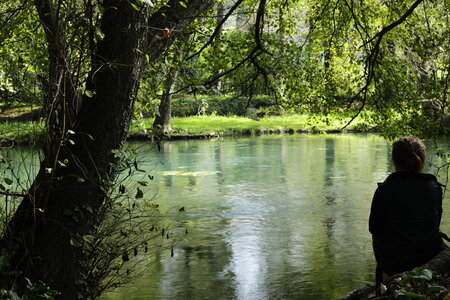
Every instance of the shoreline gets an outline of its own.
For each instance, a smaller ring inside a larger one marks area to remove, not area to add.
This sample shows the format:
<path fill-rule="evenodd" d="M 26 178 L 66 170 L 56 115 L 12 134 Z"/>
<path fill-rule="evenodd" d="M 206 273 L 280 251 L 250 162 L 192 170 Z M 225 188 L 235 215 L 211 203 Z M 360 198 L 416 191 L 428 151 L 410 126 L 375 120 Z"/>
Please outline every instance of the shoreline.
<path fill-rule="evenodd" d="M 377 131 L 371 130 L 364 131 L 362 130 L 345 130 L 338 129 L 316 130 L 310 130 L 302 129 L 298 130 L 290 129 L 281 128 L 277 129 L 244 130 L 233 134 L 208 133 L 198 134 L 180 134 L 176 133 L 170 134 L 165 134 L 158 137 L 154 135 L 149 134 L 142 131 L 129 134 L 126 140 L 129 141 L 149 141 L 162 140 L 166 141 L 179 140 L 186 140 L 205 139 L 227 137 L 249 137 L 253 136 L 276 135 L 308 134 L 330 134 L 353 133 L 377 133 Z"/>
<path fill-rule="evenodd" d="M 176 133 L 157 136 L 143 131 L 137 131 L 129 133 L 126 139 L 127 142 L 140 141 L 148 141 L 152 142 L 161 141 L 192 140 L 201 140 L 228 137 L 250 137 L 254 136 L 277 135 L 309 134 L 339 134 L 348 133 L 352 134 L 369 133 L 379 133 L 375 130 L 354 130 L 356 129 L 349 130 L 335 129 L 313 130 L 302 129 L 298 130 L 281 128 L 277 129 L 272 129 L 262 128 L 257 130 L 250 129 L 244 130 L 230 134 L 209 133 L 195 134 L 182 134 Z M 11 149 L 17 146 L 38 146 L 42 145 L 42 141 L 39 137 L 28 139 L 18 139 L 0 136 L 0 150 L 6 150 Z"/>

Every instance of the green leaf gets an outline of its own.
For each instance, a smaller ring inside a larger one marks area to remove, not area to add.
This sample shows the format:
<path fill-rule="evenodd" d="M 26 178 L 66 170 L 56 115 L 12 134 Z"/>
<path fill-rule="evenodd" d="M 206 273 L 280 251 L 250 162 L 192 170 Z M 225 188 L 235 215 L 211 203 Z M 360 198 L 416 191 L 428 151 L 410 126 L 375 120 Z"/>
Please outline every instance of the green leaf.
<path fill-rule="evenodd" d="M 95 32 L 96 36 L 100 39 L 104 39 L 105 35 L 101 30 L 99 27 L 95 27 Z"/>
<path fill-rule="evenodd" d="M 422 274 L 423 275 L 412 276 L 413 279 L 419 279 L 427 281 L 431 280 L 432 279 L 427 276 Z"/>
<path fill-rule="evenodd" d="M 185 8 L 187 8 L 186 2 L 185 4 L 183 1 L 179 1 L 179 4 Z"/>
<path fill-rule="evenodd" d="M 425 277 L 426 277 L 427 280 L 432 280 L 433 276 L 433 274 L 431 270 L 427 269 L 423 269 L 422 271 L 422 275 Z"/>
<path fill-rule="evenodd" d="M 151 7 L 154 7 L 154 5 L 152 1 L 150 0 L 145 0 L 143 1 Z"/>
<path fill-rule="evenodd" d="M 87 211 L 91 213 L 93 213 L 93 209 L 88 205 L 87 204 L 86 209 Z"/>
<path fill-rule="evenodd" d="M 436 285 L 432 285 L 428 286 L 428 290 L 427 288 L 428 293 L 435 293 L 444 291 L 448 291 L 446 290 L 448 289 L 442 286 Z"/>
<path fill-rule="evenodd" d="M 92 98 L 95 94 L 96 93 L 89 90 L 85 90 L 85 95 L 90 98 Z"/>
<path fill-rule="evenodd" d="M 71 240 L 70 238 L 70 245 L 74 246 L 75 247 L 80 247 L 82 246 L 79 242 L 72 238 Z"/>
<path fill-rule="evenodd" d="M 142 190 L 139 188 L 137 188 L 137 193 L 135 197 L 137 199 L 143 198 L 143 194 L 144 195 Z"/>
<path fill-rule="evenodd" d="M 133 3 L 129 1 L 129 2 L 134 9 L 138 11 L 140 11 L 140 7 Z"/>
<path fill-rule="evenodd" d="M 403 295 L 410 298 L 416 299 L 420 299 L 425 298 L 425 295 L 411 292 L 405 292 Z"/>
<path fill-rule="evenodd" d="M 94 241 L 94 236 L 90 235 L 84 235 L 83 238 L 83 240 L 87 242 L 88 243 L 93 243 Z"/>

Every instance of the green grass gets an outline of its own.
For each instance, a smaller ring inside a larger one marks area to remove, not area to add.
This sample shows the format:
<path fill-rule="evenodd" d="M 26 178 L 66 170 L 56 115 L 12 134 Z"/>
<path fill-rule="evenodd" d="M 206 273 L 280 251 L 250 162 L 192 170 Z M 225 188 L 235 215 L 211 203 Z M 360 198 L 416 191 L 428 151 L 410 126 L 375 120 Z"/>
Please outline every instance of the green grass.
<path fill-rule="evenodd" d="M 305 131 L 340 130 L 350 118 L 337 116 L 322 117 L 318 117 L 302 115 L 292 115 L 265 117 L 258 120 L 242 117 L 231 116 L 229 117 L 212 115 L 210 116 L 194 116 L 183 118 L 172 118 L 171 125 L 175 134 L 190 135 L 200 135 L 217 134 L 222 136 L 226 136 L 256 134 L 264 132 L 278 132 L 282 130 L 299 131 Z M 44 122 L 0 122 L 0 141 L 2 138 L 13 139 L 23 141 L 28 141 L 42 137 L 44 133 Z M 153 119 L 141 119 L 139 120 L 134 120 L 130 129 L 130 134 L 135 134 L 152 128 Z M 351 130 L 366 130 L 374 127 L 366 120 L 362 118 L 358 118 L 350 125 L 346 129 Z"/>
<path fill-rule="evenodd" d="M 44 132 L 44 122 L 33 122 L 27 121 L 25 122 L 0 122 L 0 140 L 3 138 L 18 140 L 23 141 L 29 141 L 34 139 L 38 139 L 43 136 Z"/>
<path fill-rule="evenodd" d="M 338 116 L 318 117 L 302 115 L 293 115 L 265 117 L 258 120 L 234 116 L 230 117 L 218 116 L 193 116 L 185 118 L 173 118 L 171 121 L 171 126 L 175 133 L 184 134 L 211 134 L 230 135 L 247 134 L 252 132 L 271 131 L 278 131 L 281 129 L 287 130 L 302 131 L 340 130 L 351 118 Z M 145 119 L 143 120 L 137 120 L 133 122 L 130 132 L 135 132 L 145 129 L 150 129 L 152 126 L 153 119 Z M 346 129 L 350 130 L 366 130 L 373 127 L 364 118 L 358 118 L 350 125 Z"/>

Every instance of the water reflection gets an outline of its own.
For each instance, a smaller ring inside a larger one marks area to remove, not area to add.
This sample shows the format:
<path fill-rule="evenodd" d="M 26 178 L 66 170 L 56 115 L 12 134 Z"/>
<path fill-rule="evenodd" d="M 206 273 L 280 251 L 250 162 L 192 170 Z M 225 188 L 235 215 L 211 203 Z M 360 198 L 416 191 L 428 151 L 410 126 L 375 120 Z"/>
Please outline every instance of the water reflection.
<path fill-rule="evenodd" d="M 175 218 L 177 226 L 189 228 L 189 232 L 177 246 L 173 257 L 168 253 L 158 253 L 149 269 L 149 273 L 131 285 L 104 296 L 102 299 L 326 299 L 341 296 L 350 290 L 373 280 L 374 263 L 367 223 L 371 199 L 377 182 L 383 180 L 391 170 L 388 143 L 376 135 L 299 135 L 201 141 L 184 141 L 163 143 L 161 153 L 150 148 L 141 155 L 163 162 L 154 170 L 155 162 L 144 166 L 155 174 L 155 186 L 159 186 L 159 204 L 167 209 L 184 206 L 186 213 Z"/>

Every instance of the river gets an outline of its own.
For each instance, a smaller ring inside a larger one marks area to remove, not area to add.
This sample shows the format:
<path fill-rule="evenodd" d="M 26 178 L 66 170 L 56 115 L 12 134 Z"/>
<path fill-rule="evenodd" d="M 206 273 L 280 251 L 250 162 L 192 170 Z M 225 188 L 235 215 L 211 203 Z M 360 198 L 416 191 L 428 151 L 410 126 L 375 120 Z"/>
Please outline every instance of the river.
<path fill-rule="evenodd" d="M 157 202 L 165 209 L 173 212 L 182 207 L 186 210 L 183 214 L 173 213 L 176 226 L 189 228 L 189 233 L 175 246 L 173 258 L 169 251 L 159 254 L 144 276 L 126 286 L 103 296 L 103 300 L 132 299 L 329 299 L 345 295 L 348 291 L 374 281 L 375 266 L 367 224 L 372 196 L 378 182 L 382 181 L 392 170 L 390 155 L 390 143 L 377 135 L 340 134 L 336 135 L 309 135 L 271 136 L 248 138 L 229 138 L 216 140 L 164 142 L 159 152 L 153 145 L 137 145 L 146 170 L 155 175 L 153 190 L 157 192 Z M 450 207 L 446 199 L 442 230 L 450 232 L 448 217 Z"/>
<path fill-rule="evenodd" d="M 149 256 L 144 274 L 135 280 L 102 296 L 100 300 L 169 299 L 302 299 L 329 299 L 342 296 L 353 289 L 374 281 L 375 264 L 367 225 L 371 201 L 377 182 L 383 181 L 392 170 L 390 155 L 390 143 L 376 134 L 339 134 L 335 135 L 294 135 L 163 142 L 160 150 L 152 143 L 130 143 L 129 147 L 137 148 L 140 167 L 155 177 L 149 186 L 143 188 L 146 196 L 155 195 L 154 202 L 159 204 L 175 231 L 179 228 L 188 232 L 177 239 L 173 251 L 163 250 Z M 444 202 L 443 231 L 449 233 L 450 200 L 447 196 Z M 147 175 L 138 173 L 136 181 Z M 426 165 L 429 172 L 436 170 Z"/>

